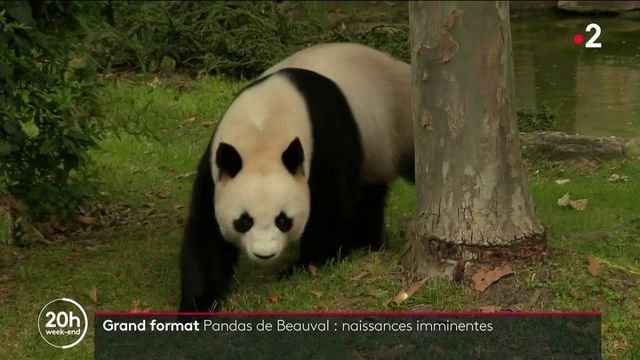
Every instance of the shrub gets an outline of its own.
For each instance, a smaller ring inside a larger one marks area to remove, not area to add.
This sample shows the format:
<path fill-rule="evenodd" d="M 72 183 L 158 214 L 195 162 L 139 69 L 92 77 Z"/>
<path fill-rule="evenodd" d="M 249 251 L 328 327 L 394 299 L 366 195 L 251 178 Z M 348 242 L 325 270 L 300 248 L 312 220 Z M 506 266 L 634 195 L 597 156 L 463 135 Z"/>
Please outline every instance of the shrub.
<path fill-rule="evenodd" d="M 309 19 L 294 21 L 274 2 L 125 2 L 114 5 L 114 26 L 108 25 L 93 34 L 94 51 L 102 66 L 107 69 L 125 68 L 145 71 L 157 71 L 162 63 L 175 61 L 176 69 L 189 72 L 223 73 L 238 77 L 253 77 L 270 65 L 287 55 L 301 45 L 300 40 L 305 32 L 311 32 L 310 28 L 318 29 Z"/>
<path fill-rule="evenodd" d="M 344 27 L 333 28 L 320 16 L 303 3 L 281 4 L 269 2 L 123 2 L 114 4 L 114 25 L 105 24 L 103 28 L 93 33 L 91 42 L 94 46 L 95 57 L 106 71 L 121 69 L 149 71 L 177 70 L 193 73 L 210 73 L 249 78 L 255 77 L 275 63 L 290 54 L 311 44 L 327 42 L 357 42 L 380 49 L 406 61 L 410 60 L 408 24 L 377 26 L 365 31 L 358 31 Z"/>
<path fill-rule="evenodd" d="M 94 66 L 86 55 L 80 41 L 81 35 L 77 31 L 90 14 L 98 12 L 99 3 L 81 4 L 51 1 L 34 1 L 36 8 L 31 9 L 30 2 L 8 2 L 0 12 L 0 175 L 3 185 L 15 198 L 24 200 L 29 208 L 30 215 L 37 219 L 54 216 L 62 219 L 73 215 L 77 203 L 89 190 L 87 183 L 78 173 L 80 166 L 86 159 L 86 151 L 96 144 L 103 132 L 96 93 L 98 86 L 95 80 Z M 34 18 L 31 14 L 40 14 L 41 18 Z"/>
<path fill-rule="evenodd" d="M 555 112 L 548 107 L 543 105 L 540 110 L 535 110 L 525 109 L 517 111 L 517 122 L 519 131 L 524 132 L 539 131 L 554 130 L 556 125 L 555 122 Z"/>

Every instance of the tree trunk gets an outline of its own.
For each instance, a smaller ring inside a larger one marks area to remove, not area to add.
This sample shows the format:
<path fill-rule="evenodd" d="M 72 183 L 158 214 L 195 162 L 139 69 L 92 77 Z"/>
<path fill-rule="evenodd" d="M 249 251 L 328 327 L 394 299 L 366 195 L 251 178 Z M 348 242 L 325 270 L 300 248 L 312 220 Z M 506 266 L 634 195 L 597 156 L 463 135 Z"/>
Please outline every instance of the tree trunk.
<path fill-rule="evenodd" d="M 530 257 L 545 250 L 545 232 L 534 211 L 521 156 L 514 101 L 514 83 L 508 2 L 444 2 L 410 2 L 413 103 L 416 161 L 417 212 L 414 235 L 409 241 L 408 258 L 418 273 L 432 274 L 433 259 L 451 259 L 459 263 L 470 260 L 481 261 L 497 258 Z"/>

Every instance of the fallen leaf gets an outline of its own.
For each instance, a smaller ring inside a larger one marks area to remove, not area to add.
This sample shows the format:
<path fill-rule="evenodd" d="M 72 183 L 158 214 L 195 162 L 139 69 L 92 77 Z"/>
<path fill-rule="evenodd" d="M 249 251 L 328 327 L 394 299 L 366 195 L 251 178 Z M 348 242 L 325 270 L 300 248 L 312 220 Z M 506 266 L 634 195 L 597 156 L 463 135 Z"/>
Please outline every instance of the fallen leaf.
<path fill-rule="evenodd" d="M 484 313 L 497 312 L 501 311 L 502 308 L 500 306 L 494 305 L 485 305 L 480 307 L 480 311 Z"/>
<path fill-rule="evenodd" d="M 190 123 L 195 121 L 196 120 L 196 116 L 192 116 L 192 117 L 185 119 L 184 122 Z"/>
<path fill-rule="evenodd" d="M 203 123 L 202 121 L 202 126 L 204 127 L 208 127 L 212 125 L 213 125 L 214 122 L 212 121 L 204 121 Z"/>
<path fill-rule="evenodd" d="M 398 305 L 407 299 L 414 294 L 424 285 L 428 278 L 425 278 L 419 281 L 418 281 L 411 285 L 408 289 L 401 291 L 392 299 L 388 300 L 383 303 L 384 306 L 388 306 L 392 302 Z"/>
<path fill-rule="evenodd" d="M 571 296 L 576 299 L 581 299 L 582 297 L 575 288 L 571 288 L 570 293 Z"/>
<path fill-rule="evenodd" d="M 557 179 L 556 178 L 555 183 L 559 185 L 564 185 L 570 183 L 570 179 Z"/>
<path fill-rule="evenodd" d="M 506 265 L 499 266 L 491 270 L 479 269 L 472 277 L 472 281 L 473 279 L 475 289 L 480 292 L 484 292 L 489 286 L 496 282 L 501 278 L 514 272 L 509 264 L 504 264 Z"/>
<path fill-rule="evenodd" d="M 511 305 L 509 309 L 509 310 L 514 311 L 524 311 L 526 307 L 526 304 L 518 303 L 517 304 Z"/>
<path fill-rule="evenodd" d="M 316 275 L 318 271 L 318 268 L 315 266 L 311 264 L 309 265 L 308 266 L 308 270 L 312 275 Z"/>
<path fill-rule="evenodd" d="M 558 206 L 562 207 L 566 207 L 569 206 L 575 210 L 580 211 L 582 211 L 586 208 L 588 201 L 587 199 L 572 200 L 570 199 L 570 195 L 571 194 L 567 193 L 564 195 L 559 199 L 557 201 Z"/>
<path fill-rule="evenodd" d="M 239 302 L 234 298 L 230 298 L 227 300 L 231 305 L 238 306 L 239 304 Z"/>
<path fill-rule="evenodd" d="M 587 269 L 592 276 L 596 276 L 597 275 L 599 270 L 602 266 L 602 261 L 594 257 L 590 256 L 587 257 L 588 263 Z"/>
<path fill-rule="evenodd" d="M 428 278 L 425 277 L 425 278 L 415 283 L 410 287 L 406 290 L 406 293 L 409 297 L 416 293 L 426 282 Z"/>
<path fill-rule="evenodd" d="M 279 295 L 277 294 L 271 294 L 268 299 L 268 303 L 271 304 L 277 303 L 279 300 Z"/>
<path fill-rule="evenodd" d="M 608 179 L 608 181 L 613 183 L 620 182 L 624 182 L 628 181 L 629 176 L 621 176 L 617 174 L 612 174 Z"/>
<path fill-rule="evenodd" d="M 564 207 L 568 206 L 570 201 L 570 197 L 569 193 L 567 193 L 560 198 L 557 201 L 558 206 L 563 207 Z"/>
<path fill-rule="evenodd" d="M 97 287 L 94 285 L 93 285 L 89 292 L 89 298 L 93 303 L 97 303 Z"/>
<path fill-rule="evenodd" d="M 175 210 L 179 210 L 185 208 L 185 205 L 183 204 L 174 204 L 173 207 Z"/>
<path fill-rule="evenodd" d="M 150 86 L 154 88 L 161 83 L 161 82 L 157 76 L 156 75 L 152 81 L 147 83 Z"/>
<path fill-rule="evenodd" d="M 578 211 L 582 211 L 586 208 L 588 201 L 587 199 L 579 199 L 579 200 L 572 201 L 574 200 L 570 200 L 570 205 L 574 210 Z"/>
<path fill-rule="evenodd" d="M 542 290 L 538 289 L 536 290 L 535 290 L 529 301 L 531 305 L 532 305 L 536 304 L 538 300 L 542 294 Z"/>
<path fill-rule="evenodd" d="M 95 217 L 83 216 L 79 216 L 78 219 L 81 223 L 88 225 L 95 225 L 97 224 L 97 220 Z"/>
<path fill-rule="evenodd" d="M 132 308 L 130 311 L 130 312 L 135 313 L 141 312 L 140 305 L 141 301 L 138 299 L 134 299 L 132 302 Z"/>
<path fill-rule="evenodd" d="M 156 212 L 156 209 L 154 208 L 149 208 L 142 211 L 143 218 L 147 218 L 148 217 Z"/>
<path fill-rule="evenodd" d="M 171 190 L 168 188 L 162 188 L 157 192 L 157 196 L 162 199 L 164 199 L 170 197 L 171 193 Z"/>
<path fill-rule="evenodd" d="M 371 274 L 371 264 L 367 264 L 360 273 L 359 273 L 350 279 L 351 281 L 356 282 L 357 282 L 363 278 Z"/>
<path fill-rule="evenodd" d="M 190 172 L 188 173 L 180 174 L 175 177 L 176 179 L 180 179 L 192 177 L 197 173 L 195 172 Z"/>
<path fill-rule="evenodd" d="M 322 292 L 317 290 L 312 290 L 311 292 L 310 290 L 311 294 L 312 294 L 318 298 L 320 298 L 322 296 Z"/>

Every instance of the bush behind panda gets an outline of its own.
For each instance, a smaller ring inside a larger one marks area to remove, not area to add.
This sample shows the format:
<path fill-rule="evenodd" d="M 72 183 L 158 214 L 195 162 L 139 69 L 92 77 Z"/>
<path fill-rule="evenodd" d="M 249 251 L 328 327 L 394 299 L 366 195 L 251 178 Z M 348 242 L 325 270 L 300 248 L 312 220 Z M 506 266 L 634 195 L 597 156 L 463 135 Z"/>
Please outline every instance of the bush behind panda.
<path fill-rule="evenodd" d="M 384 209 L 389 183 L 401 175 L 413 181 L 414 162 L 410 93 L 410 65 L 363 45 L 347 43 L 316 45 L 298 52 L 267 70 L 260 78 L 243 89 L 224 114 L 200 162 L 193 188 L 190 212 L 186 224 L 181 256 L 181 298 L 179 310 L 185 312 L 214 310 L 229 291 L 240 250 L 257 263 L 271 262 L 279 257 L 289 243 L 300 242 L 299 265 L 320 264 L 333 257 L 362 247 L 381 248 L 384 240 Z"/>

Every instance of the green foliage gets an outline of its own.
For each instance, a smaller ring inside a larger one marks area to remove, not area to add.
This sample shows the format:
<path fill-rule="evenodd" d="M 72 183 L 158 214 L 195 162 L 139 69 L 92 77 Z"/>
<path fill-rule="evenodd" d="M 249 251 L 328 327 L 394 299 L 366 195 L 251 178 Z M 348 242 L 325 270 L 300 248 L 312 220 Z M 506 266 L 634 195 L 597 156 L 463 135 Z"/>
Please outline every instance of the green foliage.
<path fill-rule="evenodd" d="M 86 151 L 95 145 L 104 131 L 98 118 L 100 114 L 96 92 L 98 85 L 95 79 L 95 68 L 84 51 L 80 41 L 83 24 L 87 23 L 97 11 L 99 3 L 79 4 L 60 2 L 35 1 L 33 10 L 29 2 L 8 2 L 0 12 L 0 177 L 6 189 L 16 198 L 25 200 L 29 207 L 30 214 L 35 218 L 72 216 L 77 202 L 90 190 L 78 171 L 80 166 L 86 159 Z"/>
<path fill-rule="evenodd" d="M 542 131 L 555 130 L 555 112 L 546 106 L 544 104 L 539 111 L 526 109 L 517 111 L 518 130 L 522 132 Z"/>
<path fill-rule="evenodd" d="M 409 43 L 409 30 L 407 25 L 380 25 L 362 32 L 346 27 L 331 28 L 321 16 L 312 13 L 312 9 L 305 3 L 279 4 L 267 2 L 124 2 L 114 4 L 114 25 L 107 25 L 92 34 L 95 57 L 105 70 L 124 69 L 170 72 L 174 69 L 194 73 L 213 73 L 248 78 L 254 77 L 284 57 L 311 44 L 327 42 L 357 42 L 380 49 L 406 61 L 410 60 Z"/>
<path fill-rule="evenodd" d="M 339 28 L 329 32 L 325 35 L 319 36 L 316 42 L 353 42 L 362 44 L 384 51 L 397 58 L 406 62 L 410 62 L 409 33 L 409 25 L 379 25 L 365 31 L 358 31 L 348 28 Z"/>
<path fill-rule="evenodd" d="M 93 34 L 94 51 L 102 66 L 108 69 L 119 68 L 131 68 L 145 71 L 157 71 L 163 63 L 174 61 L 176 69 L 190 72 L 225 73 L 237 76 L 252 77 L 289 53 L 304 32 L 316 27 L 308 21 L 294 21 L 274 2 L 127 2 L 114 4 L 115 26 L 106 26 Z"/>

